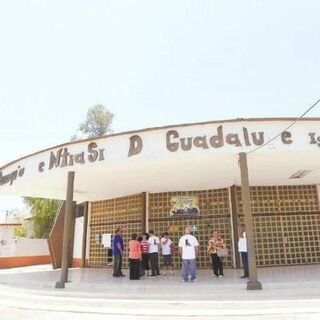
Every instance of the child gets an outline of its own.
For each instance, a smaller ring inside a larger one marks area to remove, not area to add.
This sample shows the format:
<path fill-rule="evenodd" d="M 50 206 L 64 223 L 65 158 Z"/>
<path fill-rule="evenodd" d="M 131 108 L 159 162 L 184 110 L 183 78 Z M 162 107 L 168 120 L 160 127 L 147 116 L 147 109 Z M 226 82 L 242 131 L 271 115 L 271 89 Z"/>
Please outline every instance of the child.
<path fill-rule="evenodd" d="M 172 265 L 172 247 L 173 243 L 169 237 L 169 233 L 167 232 L 165 232 L 161 240 L 161 244 L 163 259 L 165 271 L 164 270 L 163 275 L 166 275 L 168 271 L 171 275 L 173 274 Z"/>

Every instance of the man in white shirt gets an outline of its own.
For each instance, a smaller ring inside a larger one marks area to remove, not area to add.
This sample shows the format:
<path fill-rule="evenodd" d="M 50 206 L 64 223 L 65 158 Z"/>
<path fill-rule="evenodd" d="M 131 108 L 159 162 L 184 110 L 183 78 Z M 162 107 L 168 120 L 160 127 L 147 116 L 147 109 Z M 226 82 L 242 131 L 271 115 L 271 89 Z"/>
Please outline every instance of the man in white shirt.
<path fill-rule="evenodd" d="M 159 261 L 158 254 L 160 247 L 160 241 L 158 237 L 154 235 L 154 231 L 150 229 L 149 234 L 150 235 L 148 240 L 149 246 L 149 258 L 151 266 L 151 276 L 154 277 L 158 275 L 160 275 L 159 265 Z"/>
<path fill-rule="evenodd" d="M 197 240 L 191 233 L 191 227 L 187 226 L 185 229 L 185 235 L 180 238 L 179 243 L 179 251 L 181 255 L 182 259 L 182 277 L 184 282 L 188 281 L 190 276 L 190 281 L 195 282 L 197 281 L 196 274 L 196 257 L 198 253 L 199 244 Z"/>
<path fill-rule="evenodd" d="M 173 274 L 172 265 L 172 247 L 173 243 L 169 236 L 169 233 L 167 232 L 166 231 L 161 239 L 161 246 L 163 258 L 163 264 L 165 269 L 163 273 L 161 274 L 166 275 L 168 271 L 171 275 Z"/>
<path fill-rule="evenodd" d="M 249 267 L 248 258 L 247 247 L 246 230 L 246 226 L 243 224 L 241 224 L 239 229 L 239 233 L 238 250 L 241 256 L 242 263 L 244 268 L 244 275 L 239 278 L 248 278 L 249 276 Z"/>

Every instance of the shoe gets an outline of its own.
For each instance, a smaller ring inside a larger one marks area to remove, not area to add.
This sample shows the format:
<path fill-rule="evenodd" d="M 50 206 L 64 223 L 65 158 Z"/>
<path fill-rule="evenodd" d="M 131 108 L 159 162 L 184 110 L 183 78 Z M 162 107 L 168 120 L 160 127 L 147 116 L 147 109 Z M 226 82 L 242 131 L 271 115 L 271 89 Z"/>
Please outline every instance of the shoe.
<path fill-rule="evenodd" d="M 197 282 L 199 280 L 196 278 L 194 279 L 192 279 L 191 282 Z"/>
<path fill-rule="evenodd" d="M 161 274 L 165 276 L 165 275 L 168 273 L 164 272 Z"/>
<path fill-rule="evenodd" d="M 216 275 L 211 276 L 215 279 L 217 279 L 219 277 Z"/>
<path fill-rule="evenodd" d="M 188 280 L 182 279 L 182 282 L 188 282 Z"/>
<path fill-rule="evenodd" d="M 241 279 L 248 278 L 248 276 L 246 275 L 244 275 L 240 277 Z"/>
<path fill-rule="evenodd" d="M 170 275 L 173 275 L 175 273 L 172 271 L 170 271 Z"/>
<path fill-rule="evenodd" d="M 125 277 L 127 275 L 121 274 L 120 273 L 119 277 Z"/>
<path fill-rule="evenodd" d="M 150 277 L 156 277 L 156 275 L 150 275 Z"/>
<path fill-rule="evenodd" d="M 219 275 L 219 278 L 223 278 L 224 276 L 223 275 Z"/>

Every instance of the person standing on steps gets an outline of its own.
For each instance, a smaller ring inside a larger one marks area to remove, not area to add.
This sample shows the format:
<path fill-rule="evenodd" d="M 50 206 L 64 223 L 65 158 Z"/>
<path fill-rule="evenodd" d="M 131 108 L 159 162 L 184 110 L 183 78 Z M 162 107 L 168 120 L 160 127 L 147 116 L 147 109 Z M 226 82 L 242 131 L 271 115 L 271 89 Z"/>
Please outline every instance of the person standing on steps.
<path fill-rule="evenodd" d="M 210 256 L 211 256 L 213 272 L 214 273 L 213 277 L 216 278 L 223 278 L 224 274 L 223 273 L 223 263 L 222 259 L 218 254 L 219 249 L 221 249 L 225 248 L 225 244 L 224 240 L 220 235 L 218 231 L 213 231 L 211 239 L 208 242 L 207 251 Z"/>
<path fill-rule="evenodd" d="M 243 278 L 248 278 L 249 276 L 249 265 L 248 260 L 247 245 L 246 232 L 246 228 L 245 224 L 241 224 L 239 228 L 239 233 L 238 250 L 241 256 L 241 258 L 244 270 L 244 274 L 240 277 Z"/>
<path fill-rule="evenodd" d="M 161 237 L 161 246 L 163 259 L 164 269 L 165 269 L 163 273 L 161 274 L 166 275 L 168 271 L 171 275 L 173 275 L 172 258 L 172 247 L 173 243 L 169 236 L 169 234 L 170 233 L 166 232 L 163 235 L 162 239 Z"/>
<path fill-rule="evenodd" d="M 158 237 L 156 236 L 155 235 L 153 230 L 150 230 L 149 233 L 149 237 L 148 241 L 149 245 L 149 257 L 151 268 L 151 276 L 154 277 L 160 275 L 159 262 L 159 257 L 160 241 Z"/>
<path fill-rule="evenodd" d="M 141 246 L 139 241 L 137 240 L 138 236 L 135 232 L 133 235 L 132 233 L 131 239 L 129 242 L 129 252 L 130 272 L 130 280 L 140 280 L 140 263 L 142 258 L 141 251 Z"/>
<path fill-rule="evenodd" d="M 148 275 L 149 277 L 149 269 L 150 271 L 149 262 L 149 246 L 148 239 L 149 235 L 147 233 L 143 233 L 142 236 L 142 241 L 140 242 L 141 246 L 142 257 L 142 261 L 141 265 L 147 277 Z"/>
<path fill-rule="evenodd" d="M 113 241 L 113 254 L 114 258 L 113 265 L 113 277 L 122 277 L 126 276 L 122 273 L 122 258 L 123 254 L 124 244 L 122 236 L 122 230 L 120 227 L 116 229 L 116 233 L 114 238 Z"/>
<path fill-rule="evenodd" d="M 198 250 L 199 246 L 198 240 L 191 234 L 191 227 L 188 225 L 185 229 L 185 235 L 180 238 L 179 243 L 179 249 L 182 259 L 182 277 L 184 282 L 186 282 L 190 279 L 191 282 L 197 282 L 196 271 L 196 258 L 198 254 Z"/>

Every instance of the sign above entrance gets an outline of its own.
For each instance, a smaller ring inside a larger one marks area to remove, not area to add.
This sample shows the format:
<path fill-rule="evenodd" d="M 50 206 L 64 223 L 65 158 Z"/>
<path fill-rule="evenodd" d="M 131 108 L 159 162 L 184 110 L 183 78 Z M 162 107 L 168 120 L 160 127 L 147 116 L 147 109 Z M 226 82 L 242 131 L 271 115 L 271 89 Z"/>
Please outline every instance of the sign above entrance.
<path fill-rule="evenodd" d="M 170 216 L 172 217 L 187 216 L 196 216 L 200 213 L 199 204 L 199 197 L 197 196 L 172 196 L 170 200 L 170 205 L 171 203 L 172 207 L 170 211 Z"/>
<path fill-rule="evenodd" d="M 65 200 L 67 171 L 75 172 L 75 202 L 91 201 L 123 196 L 134 193 L 144 192 L 157 193 L 161 191 L 195 191 L 239 185 L 240 181 L 238 162 L 239 153 L 249 153 L 250 185 L 278 185 L 318 184 L 320 177 L 319 163 L 320 159 L 320 118 L 300 119 L 295 125 L 284 131 L 283 128 L 288 128 L 294 119 L 242 119 L 170 126 L 132 131 L 63 144 L 34 153 L 11 162 L 0 168 L 0 194 L 40 197 Z M 278 134 L 278 137 L 257 152 L 250 152 L 262 146 Z M 184 209 L 172 214 L 187 214 Z M 297 174 L 303 172 L 304 176 Z"/>

